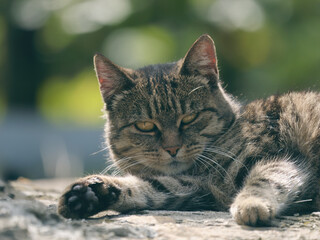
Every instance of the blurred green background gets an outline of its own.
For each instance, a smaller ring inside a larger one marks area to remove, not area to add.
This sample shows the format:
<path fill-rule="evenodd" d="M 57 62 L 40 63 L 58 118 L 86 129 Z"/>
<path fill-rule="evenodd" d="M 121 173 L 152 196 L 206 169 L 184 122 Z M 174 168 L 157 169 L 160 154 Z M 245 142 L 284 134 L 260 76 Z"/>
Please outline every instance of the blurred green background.
<path fill-rule="evenodd" d="M 246 102 L 258 97 L 262 97 L 291 90 L 320 90 L 320 0 L 133 0 L 0 0 L 0 176 L 8 180 L 20 176 L 34 178 L 75 176 L 103 170 L 107 153 L 103 150 L 102 137 L 103 121 L 101 117 L 102 103 L 92 63 L 92 57 L 96 52 L 100 52 L 118 64 L 126 67 L 137 68 L 147 64 L 174 61 L 182 57 L 194 41 L 203 33 L 209 33 L 215 41 L 218 55 L 221 77 L 228 91 L 236 95 L 242 101 Z"/>

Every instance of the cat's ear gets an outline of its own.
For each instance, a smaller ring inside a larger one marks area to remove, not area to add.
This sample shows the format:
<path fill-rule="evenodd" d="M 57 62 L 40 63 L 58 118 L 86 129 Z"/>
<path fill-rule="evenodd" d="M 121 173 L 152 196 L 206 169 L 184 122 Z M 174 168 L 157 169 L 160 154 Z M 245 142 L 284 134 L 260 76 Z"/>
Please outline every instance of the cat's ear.
<path fill-rule="evenodd" d="M 97 77 L 99 82 L 100 88 L 101 93 L 107 105 L 110 99 L 111 100 L 114 95 L 122 91 L 127 90 L 134 86 L 134 82 L 129 75 L 131 70 L 120 67 L 115 64 L 101 54 L 96 54 L 94 57 L 94 65 Z"/>
<path fill-rule="evenodd" d="M 179 74 L 186 75 L 193 75 L 214 76 L 218 79 L 219 72 L 218 72 L 216 52 L 214 43 L 211 37 L 205 34 L 201 36 L 196 40 L 182 60 L 182 66 Z"/>

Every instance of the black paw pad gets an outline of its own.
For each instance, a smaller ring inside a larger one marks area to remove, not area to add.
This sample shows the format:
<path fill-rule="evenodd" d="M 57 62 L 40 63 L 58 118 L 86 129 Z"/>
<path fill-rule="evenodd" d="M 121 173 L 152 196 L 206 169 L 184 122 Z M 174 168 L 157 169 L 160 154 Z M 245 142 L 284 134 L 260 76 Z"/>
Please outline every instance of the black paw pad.
<path fill-rule="evenodd" d="M 72 189 L 74 191 L 83 192 L 87 189 L 86 188 L 85 186 L 81 184 L 79 184 L 75 185 Z"/>
<path fill-rule="evenodd" d="M 118 200 L 119 196 L 121 192 L 122 191 L 118 188 L 114 186 L 108 186 L 108 188 L 109 196 L 108 196 L 111 201 L 115 201 Z"/>
<path fill-rule="evenodd" d="M 99 208 L 99 200 L 92 188 L 81 184 L 78 184 L 73 187 L 66 200 L 67 200 L 67 204 L 74 218 L 82 218 L 87 217 L 94 214 L 99 211 L 98 206 Z"/>

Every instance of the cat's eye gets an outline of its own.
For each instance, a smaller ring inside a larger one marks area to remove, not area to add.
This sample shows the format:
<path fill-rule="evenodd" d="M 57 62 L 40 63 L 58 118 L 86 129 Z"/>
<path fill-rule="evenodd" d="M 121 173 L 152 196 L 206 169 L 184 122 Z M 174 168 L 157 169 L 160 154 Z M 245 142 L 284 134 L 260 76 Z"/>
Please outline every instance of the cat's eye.
<path fill-rule="evenodd" d="M 186 125 L 191 123 L 196 119 L 198 115 L 194 113 L 195 114 L 191 114 L 186 116 L 181 120 L 182 124 Z"/>
<path fill-rule="evenodd" d="M 143 122 L 137 122 L 135 125 L 135 127 L 139 130 L 143 132 L 151 132 L 155 130 L 156 128 L 155 124 L 151 122 L 145 121 Z"/>

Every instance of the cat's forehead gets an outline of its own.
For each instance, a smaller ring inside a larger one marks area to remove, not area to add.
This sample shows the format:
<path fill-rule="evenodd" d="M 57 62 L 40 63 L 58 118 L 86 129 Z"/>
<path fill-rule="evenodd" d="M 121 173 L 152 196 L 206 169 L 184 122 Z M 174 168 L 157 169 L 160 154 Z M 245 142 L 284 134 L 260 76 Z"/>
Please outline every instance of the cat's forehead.
<path fill-rule="evenodd" d="M 138 86 L 143 88 L 147 88 L 149 94 L 158 95 L 157 97 L 161 99 L 163 97 L 174 94 L 180 97 L 187 95 L 195 88 L 206 85 L 207 87 L 208 80 L 202 77 L 190 76 L 182 76 L 179 71 L 181 67 L 179 62 L 173 62 L 175 63 L 170 63 L 151 65 L 146 66 L 142 68 L 136 70 L 133 78 Z"/>
<path fill-rule="evenodd" d="M 170 63 L 160 64 L 150 65 L 137 69 L 136 71 L 138 74 L 139 75 L 144 78 L 153 78 L 158 76 L 159 78 L 164 75 L 169 75 L 176 74 L 178 73 L 179 65 L 177 62 L 172 62 L 174 63 Z"/>
<path fill-rule="evenodd" d="M 175 64 L 163 64 L 161 65 L 153 65 L 137 70 L 133 79 L 135 82 L 135 86 L 130 90 L 123 92 L 114 102 L 114 112 L 119 121 L 130 122 L 151 119 L 157 120 L 160 122 L 168 122 L 169 118 L 174 121 L 182 115 L 192 112 L 197 112 L 198 109 L 204 108 L 208 100 L 209 89 L 206 81 L 199 77 L 189 76 L 181 76 L 177 70 Z"/>
<path fill-rule="evenodd" d="M 203 107 L 207 101 L 209 92 L 207 86 L 200 81 L 198 81 L 194 78 L 187 78 L 174 74 L 160 74 L 162 75 L 149 76 L 149 78 L 141 79 L 141 82 L 137 86 L 135 93 L 132 97 L 142 96 L 141 108 L 147 109 L 148 115 L 151 118 L 158 118 L 167 117 L 173 118 L 181 116 L 183 114 L 193 112 Z"/>

